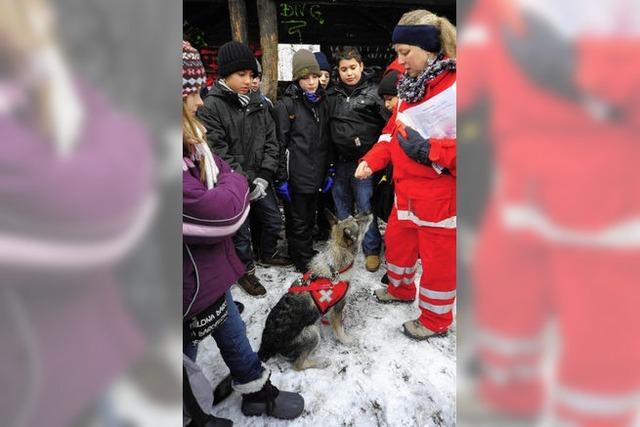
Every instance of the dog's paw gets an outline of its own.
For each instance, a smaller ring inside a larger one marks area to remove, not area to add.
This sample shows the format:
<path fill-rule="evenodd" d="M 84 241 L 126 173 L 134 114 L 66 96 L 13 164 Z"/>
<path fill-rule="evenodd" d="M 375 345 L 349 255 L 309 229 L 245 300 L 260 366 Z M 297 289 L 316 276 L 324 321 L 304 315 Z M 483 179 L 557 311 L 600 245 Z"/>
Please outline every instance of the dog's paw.
<path fill-rule="evenodd" d="M 330 359 L 321 358 L 319 359 L 307 359 L 303 361 L 298 361 L 294 364 L 294 368 L 296 371 L 300 371 L 308 369 L 324 369 L 332 365 Z"/>
<path fill-rule="evenodd" d="M 331 360 L 326 358 L 320 358 L 314 360 L 315 368 L 318 369 L 325 369 L 331 366 L 332 364 Z"/>
<path fill-rule="evenodd" d="M 344 345 L 348 346 L 352 346 L 357 345 L 357 341 L 354 337 L 345 335 L 343 335 L 337 337 L 339 342 Z"/>

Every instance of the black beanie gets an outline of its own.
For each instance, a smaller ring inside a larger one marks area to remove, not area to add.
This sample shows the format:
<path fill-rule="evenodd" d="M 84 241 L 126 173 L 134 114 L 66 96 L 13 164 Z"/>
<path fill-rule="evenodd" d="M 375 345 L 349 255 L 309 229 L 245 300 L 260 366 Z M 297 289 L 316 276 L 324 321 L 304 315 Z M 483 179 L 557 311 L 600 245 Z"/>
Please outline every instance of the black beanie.
<path fill-rule="evenodd" d="M 320 70 L 328 71 L 330 74 L 332 70 L 328 60 L 326 56 L 323 52 L 314 52 L 314 56 L 315 56 L 319 66 Z"/>
<path fill-rule="evenodd" d="M 386 95 L 393 96 L 397 96 L 397 85 L 399 76 L 399 72 L 396 70 L 390 70 L 382 79 L 379 84 L 378 89 L 378 95 L 382 97 L 382 96 Z"/>
<path fill-rule="evenodd" d="M 241 43 L 234 41 L 226 43 L 219 48 L 217 59 L 219 76 L 223 78 L 235 72 L 243 70 L 252 70 L 255 76 L 258 74 L 257 64 L 255 56 L 249 47 Z"/>

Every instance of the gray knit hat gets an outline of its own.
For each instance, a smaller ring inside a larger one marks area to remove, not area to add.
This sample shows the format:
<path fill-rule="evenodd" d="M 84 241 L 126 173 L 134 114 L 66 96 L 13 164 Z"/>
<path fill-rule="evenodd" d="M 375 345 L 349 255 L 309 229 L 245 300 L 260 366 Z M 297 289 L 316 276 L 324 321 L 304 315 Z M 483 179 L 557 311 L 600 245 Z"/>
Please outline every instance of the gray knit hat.
<path fill-rule="evenodd" d="M 310 74 L 320 75 L 320 68 L 315 56 L 312 52 L 306 49 L 300 49 L 293 54 L 292 65 L 293 80 L 297 81 L 305 77 Z"/>

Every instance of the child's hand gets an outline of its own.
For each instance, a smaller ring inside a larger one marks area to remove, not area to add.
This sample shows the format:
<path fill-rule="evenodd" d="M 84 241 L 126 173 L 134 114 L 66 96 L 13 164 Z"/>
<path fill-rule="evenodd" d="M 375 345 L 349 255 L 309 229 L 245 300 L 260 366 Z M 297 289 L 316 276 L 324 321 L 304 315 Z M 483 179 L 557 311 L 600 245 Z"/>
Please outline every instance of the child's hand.
<path fill-rule="evenodd" d="M 290 190 L 288 185 L 288 181 L 284 181 L 277 186 L 276 189 L 277 194 L 284 200 L 285 200 L 290 203 L 291 203 L 291 195 Z"/>
<path fill-rule="evenodd" d="M 358 179 L 363 179 L 367 178 L 372 175 L 373 172 L 366 161 L 362 161 L 358 166 L 355 172 L 354 176 Z"/>

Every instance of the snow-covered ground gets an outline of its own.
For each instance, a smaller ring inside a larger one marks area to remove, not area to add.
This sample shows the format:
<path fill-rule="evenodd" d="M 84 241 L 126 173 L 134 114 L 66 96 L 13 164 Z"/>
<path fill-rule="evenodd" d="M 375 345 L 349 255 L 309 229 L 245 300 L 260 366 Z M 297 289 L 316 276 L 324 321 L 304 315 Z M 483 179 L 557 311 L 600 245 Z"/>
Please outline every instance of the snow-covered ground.
<path fill-rule="evenodd" d="M 234 392 L 228 399 L 213 408 L 215 415 L 231 419 L 239 426 L 279 426 L 284 425 L 307 426 L 397 426 L 401 427 L 454 426 L 456 418 L 456 333 L 455 322 L 448 337 L 432 339 L 428 342 L 415 342 L 402 335 L 402 322 L 418 317 L 419 311 L 417 305 L 387 305 L 377 303 L 372 293 L 379 286 L 384 267 L 375 273 L 365 271 L 363 258 L 360 254 L 352 277 L 345 314 L 345 331 L 356 339 L 355 343 L 348 347 L 341 344 L 334 338 L 330 326 L 321 324 L 322 341 L 311 357 L 330 358 L 333 364 L 327 369 L 311 369 L 300 372 L 293 371 L 290 363 L 278 356 L 270 360 L 266 364 L 272 371 L 272 383 L 281 389 L 300 392 L 305 398 L 306 406 L 303 415 L 298 419 L 286 422 L 265 417 L 244 417 L 240 411 L 240 395 Z M 258 350 L 264 323 L 268 313 L 298 275 L 292 268 L 257 268 L 257 274 L 268 292 L 265 298 L 252 298 L 236 285 L 231 289 L 235 299 L 246 305 L 242 316 L 247 326 L 247 333 L 254 349 Z M 215 385 L 228 373 L 213 339 L 209 338 L 201 343 L 197 361 Z"/>

